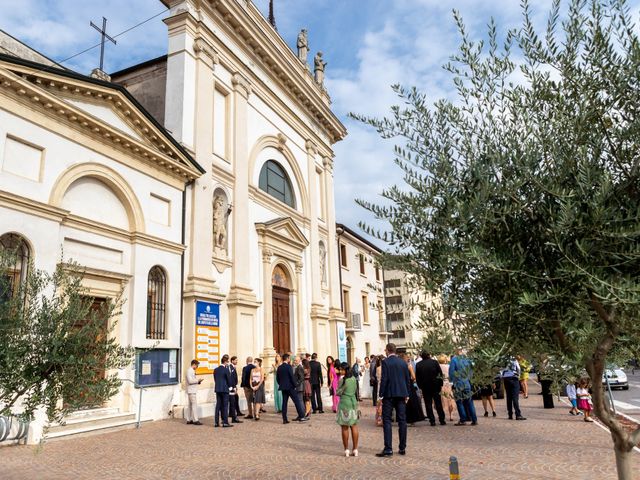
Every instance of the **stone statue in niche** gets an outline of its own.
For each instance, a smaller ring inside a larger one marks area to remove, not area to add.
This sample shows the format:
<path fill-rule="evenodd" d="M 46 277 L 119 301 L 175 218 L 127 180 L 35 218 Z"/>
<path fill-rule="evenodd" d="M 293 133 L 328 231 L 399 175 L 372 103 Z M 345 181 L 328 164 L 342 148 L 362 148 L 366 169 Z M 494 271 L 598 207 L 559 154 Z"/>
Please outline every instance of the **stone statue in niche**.
<path fill-rule="evenodd" d="M 213 203 L 213 231 L 214 253 L 217 256 L 222 256 L 226 257 L 227 253 L 227 227 L 226 229 L 227 220 L 230 209 L 225 204 L 225 198 L 221 195 L 215 195 Z"/>
<path fill-rule="evenodd" d="M 327 253 L 325 245 L 323 242 L 319 242 L 319 247 L 320 261 L 321 281 L 322 285 L 325 286 L 327 285 L 327 274 L 326 263 Z"/>
<path fill-rule="evenodd" d="M 320 51 L 315 55 L 314 62 L 314 67 L 315 81 L 322 86 L 324 82 L 324 74 L 327 63 L 322 60 L 323 53 Z"/>
<path fill-rule="evenodd" d="M 306 66 L 307 62 L 308 50 L 309 50 L 307 29 L 302 29 L 298 35 L 297 40 L 297 47 L 298 57 Z"/>

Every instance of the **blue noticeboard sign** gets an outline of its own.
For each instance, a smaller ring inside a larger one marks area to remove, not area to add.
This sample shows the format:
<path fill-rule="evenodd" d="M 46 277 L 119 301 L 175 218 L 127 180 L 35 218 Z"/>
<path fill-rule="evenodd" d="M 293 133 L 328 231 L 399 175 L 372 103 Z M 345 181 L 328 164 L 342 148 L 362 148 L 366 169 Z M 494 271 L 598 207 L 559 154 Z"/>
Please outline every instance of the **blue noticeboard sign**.
<path fill-rule="evenodd" d="M 337 326 L 338 348 L 338 357 L 342 363 L 347 361 L 347 351 L 346 332 L 345 323 L 338 323 Z"/>
<path fill-rule="evenodd" d="M 214 327 L 219 327 L 219 304 L 201 301 L 196 301 L 196 325 Z"/>
<path fill-rule="evenodd" d="M 136 356 L 136 363 L 135 380 L 137 385 L 144 386 L 157 386 L 174 384 L 178 383 L 177 372 L 177 349 L 155 349 L 146 351 L 139 351 Z"/>
<path fill-rule="evenodd" d="M 203 301 L 196 301 L 195 317 L 195 357 L 200 363 L 196 371 L 197 374 L 205 374 L 212 373 L 220 361 L 220 350 L 221 346 L 220 331 L 220 319 L 219 315 L 220 309 L 220 304 Z"/>

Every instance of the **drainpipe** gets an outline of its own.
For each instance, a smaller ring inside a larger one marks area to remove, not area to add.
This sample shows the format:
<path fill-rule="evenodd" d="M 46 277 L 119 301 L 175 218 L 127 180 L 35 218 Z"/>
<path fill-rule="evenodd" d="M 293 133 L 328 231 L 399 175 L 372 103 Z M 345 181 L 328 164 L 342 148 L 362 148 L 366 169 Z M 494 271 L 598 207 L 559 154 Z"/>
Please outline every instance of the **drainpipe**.
<path fill-rule="evenodd" d="M 186 249 L 182 251 L 181 260 L 181 264 L 180 287 L 181 291 L 180 302 L 180 328 L 179 345 L 177 357 L 177 361 L 178 365 L 176 367 L 178 384 L 181 382 L 182 351 L 183 337 L 183 329 L 184 321 L 183 317 L 184 311 L 184 285 L 185 263 L 185 257 Z M 195 180 L 191 180 L 186 184 L 182 194 L 182 214 L 181 237 L 181 241 L 182 245 L 185 245 L 186 237 L 186 204 L 187 190 L 194 184 Z"/>
<path fill-rule="evenodd" d="M 348 312 L 344 312 L 343 295 L 342 272 L 341 248 L 340 239 L 341 235 L 344 233 L 344 229 L 339 226 L 336 228 L 337 238 L 338 263 L 339 271 L 340 295 L 341 310 L 346 314 Z"/>

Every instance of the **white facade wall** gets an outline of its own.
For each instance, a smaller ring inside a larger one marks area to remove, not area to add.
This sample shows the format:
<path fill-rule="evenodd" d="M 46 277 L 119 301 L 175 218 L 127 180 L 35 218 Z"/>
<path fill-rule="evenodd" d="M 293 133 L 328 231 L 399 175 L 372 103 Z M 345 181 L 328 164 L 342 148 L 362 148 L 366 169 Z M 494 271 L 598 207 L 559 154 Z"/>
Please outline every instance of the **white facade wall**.
<path fill-rule="evenodd" d="M 348 350 L 351 343 L 348 362 L 352 365 L 356 358 L 363 360 L 365 356 L 373 354 L 378 355 L 383 353 L 390 332 L 386 332 L 384 299 L 382 292 L 382 270 L 378 268 L 378 274 L 376 278 L 376 268 L 375 259 L 377 252 L 368 245 L 351 235 L 347 230 L 338 237 L 339 244 L 342 246 L 340 263 L 343 298 L 342 307 L 347 319 Z M 360 315 L 360 326 L 355 325 L 351 320 L 353 314 Z M 364 255 L 364 275 L 361 271 L 360 255 Z M 366 306 L 363 302 L 362 297 L 366 297 Z M 341 257 L 345 251 L 346 255 Z"/>
<path fill-rule="evenodd" d="M 182 256 L 182 194 L 186 181 L 159 166 L 154 166 L 105 141 L 33 108 L 28 108 L 0 90 L 0 234 L 17 233 L 27 241 L 35 268 L 52 272 L 60 262 L 75 261 L 87 270 L 84 280 L 89 296 L 115 298 L 121 291 L 123 303 L 114 334 L 120 343 L 138 348 L 180 348 L 180 310 L 182 305 L 180 276 Z M 149 270 L 156 265 L 162 266 L 167 278 L 165 325 L 166 339 L 152 340 L 146 338 L 147 284 Z M 174 385 L 147 388 L 144 393 L 142 419 L 166 418 L 179 395 L 180 383 Z M 133 141 L 140 141 L 144 134 L 135 131 L 114 113 L 108 114 L 103 110 L 110 107 L 92 105 L 91 114 L 104 125 L 117 129 Z M 105 405 L 121 412 L 137 412 L 138 390 L 125 381 L 119 393 Z M 39 413 L 30 427 L 29 442 L 40 441 L 46 420 Z M 13 144 L 24 145 L 25 158 L 34 159 L 33 151 L 39 151 L 39 163 L 27 164 L 20 171 L 20 159 L 13 158 L 17 150 Z M 116 374 L 124 379 L 134 380 L 135 373 L 133 365 Z M 65 183 L 72 173 L 76 179 Z M 80 100 L 69 105 L 83 105 Z"/>

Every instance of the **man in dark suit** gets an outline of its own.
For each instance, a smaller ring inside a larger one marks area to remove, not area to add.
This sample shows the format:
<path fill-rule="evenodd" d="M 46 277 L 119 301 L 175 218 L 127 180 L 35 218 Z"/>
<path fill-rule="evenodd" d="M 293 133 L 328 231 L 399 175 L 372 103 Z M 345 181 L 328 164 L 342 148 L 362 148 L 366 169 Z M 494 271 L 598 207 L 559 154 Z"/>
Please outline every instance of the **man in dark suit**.
<path fill-rule="evenodd" d="M 230 390 L 231 378 L 229 367 L 229 357 L 226 353 L 222 358 L 222 363 L 214 371 L 215 391 L 216 395 L 215 418 L 215 427 L 219 427 L 219 417 L 222 416 L 223 428 L 234 427 L 228 423 L 229 395 Z"/>
<path fill-rule="evenodd" d="M 384 450 L 375 456 L 384 457 L 393 456 L 392 443 L 392 414 L 395 409 L 399 430 L 399 454 L 405 456 L 407 435 L 406 406 L 411 386 L 411 379 L 407 363 L 396 356 L 396 344 L 388 343 L 385 350 L 387 357 L 382 363 L 379 394 L 382 399 L 382 409 L 384 440 Z"/>
<path fill-rule="evenodd" d="M 286 353 L 282 355 L 283 363 L 279 366 L 276 372 L 276 377 L 279 385 L 279 389 L 282 393 L 282 416 L 284 425 L 289 423 L 287 417 L 287 409 L 289 397 L 293 400 L 298 416 L 294 421 L 303 422 L 309 420 L 305 416 L 304 408 L 297 394 L 293 369 L 290 363 L 290 354 Z"/>
<path fill-rule="evenodd" d="M 253 357 L 249 356 L 246 361 L 246 365 L 243 367 L 241 375 L 241 386 L 244 390 L 245 398 L 247 402 L 247 408 L 248 414 L 244 417 L 247 419 L 254 419 L 253 404 L 254 391 L 251 386 L 251 372 L 255 367 L 253 361 Z M 259 414 L 261 412 L 255 412 Z"/>
<path fill-rule="evenodd" d="M 372 394 L 373 406 L 376 407 L 378 398 L 378 389 L 377 366 L 377 358 L 375 355 L 371 355 L 370 360 L 370 384 L 372 388 Z"/>
<path fill-rule="evenodd" d="M 416 382 L 422 393 L 425 404 L 427 416 L 432 427 L 436 425 L 432 404 L 435 403 L 439 421 L 441 425 L 445 425 L 445 414 L 443 409 L 441 396 L 440 394 L 443 384 L 442 371 L 438 362 L 429 355 L 426 351 L 422 351 L 421 356 L 422 360 L 416 364 Z"/>
<path fill-rule="evenodd" d="M 311 403 L 312 401 L 312 413 L 324 413 L 321 395 L 321 387 L 323 383 L 322 366 L 317 360 L 317 353 L 313 353 L 311 357 L 310 366 L 310 382 L 312 390 Z"/>
<path fill-rule="evenodd" d="M 239 411 L 239 397 L 237 391 L 238 382 L 237 363 L 237 356 L 232 356 L 230 362 L 229 366 L 230 378 L 229 414 L 232 419 L 232 423 L 242 423 L 242 421 L 238 419 Z"/>

